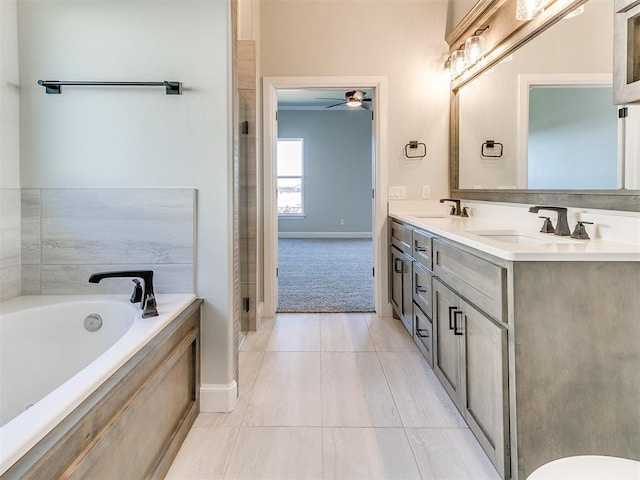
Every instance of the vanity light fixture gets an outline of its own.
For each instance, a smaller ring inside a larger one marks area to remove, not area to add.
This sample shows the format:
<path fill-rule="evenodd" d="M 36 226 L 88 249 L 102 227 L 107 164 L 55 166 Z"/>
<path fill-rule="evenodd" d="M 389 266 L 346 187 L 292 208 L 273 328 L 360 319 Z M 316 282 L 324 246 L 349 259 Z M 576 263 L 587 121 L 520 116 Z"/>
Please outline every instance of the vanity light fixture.
<path fill-rule="evenodd" d="M 487 25 L 486 27 L 476 30 L 473 35 L 466 40 L 464 46 L 464 54 L 465 64 L 468 66 L 474 65 L 483 58 L 485 42 L 484 36 L 481 34 L 490 28 Z"/>
<path fill-rule="evenodd" d="M 452 78 L 458 77 L 465 71 L 466 67 L 465 58 L 464 45 L 461 45 L 460 49 L 454 51 L 451 56 L 451 66 Z"/>
<path fill-rule="evenodd" d="M 449 56 L 445 61 L 443 71 L 446 78 L 451 79 L 452 77 L 452 67 L 451 56 Z"/>
<path fill-rule="evenodd" d="M 522 21 L 526 21 L 531 20 L 535 18 L 544 11 L 544 8 L 547 2 L 540 0 L 517 0 L 516 11 L 516 19 Z"/>

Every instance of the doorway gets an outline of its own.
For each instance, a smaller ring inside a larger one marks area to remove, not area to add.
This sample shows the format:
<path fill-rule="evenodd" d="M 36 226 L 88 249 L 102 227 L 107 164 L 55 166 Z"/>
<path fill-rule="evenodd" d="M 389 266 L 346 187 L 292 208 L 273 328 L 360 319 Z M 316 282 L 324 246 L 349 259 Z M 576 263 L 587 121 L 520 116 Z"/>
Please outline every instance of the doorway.
<path fill-rule="evenodd" d="M 371 242 L 373 253 L 373 307 L 379 315 L 390 315 L 391 309 L 387 296 L 388 282 L 383 272 L 387 272 L 386 239 L 386 219 L 387 185 L 386 162 L 380 155 L 386 146 L 386 78 L 382 77 L 265 77 L 263 85 L 264 142 L 264 299 L 261 310 L 261 317 L 274 317 L 278 306 L 278 201 L 276 192 L 278 184 L 276 164 L 278 131 L 278 92 L 284 90 L 314 90 L 321 91 L 332 90 L 344 93 L 355 88 L 371 91 L 373 118 L 371 126 L 371 139 L 373 155 L 372 170 L 373 181 L 372 198 L 368 198 L 372 202 Z M 336 220 L 340 228 L 340 218 Z"/>
<path fill-rule="evenodd" d="M 348 90 L 287 89 L 278 91 L 278 134 L 276 152 L 278 235 L 278 312 L 297 313 L 370 312 L 374 311 L 373 294 L 373 251 L 372 244 L 373 192 L 372 90 Z"/>

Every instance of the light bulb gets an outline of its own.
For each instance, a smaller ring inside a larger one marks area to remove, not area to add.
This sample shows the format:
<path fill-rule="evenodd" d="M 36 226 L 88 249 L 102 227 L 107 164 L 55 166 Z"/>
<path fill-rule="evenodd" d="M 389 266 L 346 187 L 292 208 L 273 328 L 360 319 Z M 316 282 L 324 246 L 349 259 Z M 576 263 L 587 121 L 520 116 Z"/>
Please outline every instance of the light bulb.
<path fill-rule="evenodd" d="M 540 0 L 517 0 L 516 13 L 516 19 L 521 21 L 530 20 L 536 17 L 544 11 L 544 3 Z"/>
<path fill-rule="evenodd" d="M 465 61 L 465 55 L 464 50 L 460 49 L 462 50 L 457 50 L 453 52 L 451 57 L 452 75 L 454 78 L 461 75 L 465 70 L 466 66 Z"/>
<path fill-rule="evenodd" d="M 475 35 L 468 38 L 465 42 L 464 54 L 464 58 L 466 65 L 470 66 L 475 64 L 483 58 L 484 50 L 484 37 L 481 35 Z"/>

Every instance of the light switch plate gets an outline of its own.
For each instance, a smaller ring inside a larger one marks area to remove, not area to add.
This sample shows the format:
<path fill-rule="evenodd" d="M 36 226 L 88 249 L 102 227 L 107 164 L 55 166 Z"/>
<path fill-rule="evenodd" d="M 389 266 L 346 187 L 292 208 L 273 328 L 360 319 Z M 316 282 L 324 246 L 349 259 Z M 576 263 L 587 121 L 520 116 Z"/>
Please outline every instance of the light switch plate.
<path fill-rule="evenodd" d="M 388 195 L 389 199 L 393 199 L 395 200 L 402 199 L 406 199 L 407 197 L 407 187 L 405 186 L 389 186 L 388 189 Z"/>
<path fill-rule="evenodd" d="M 422 188 L 422 199 L 429 199 L 430 197 L 430 185 L 423 185 Z"/>

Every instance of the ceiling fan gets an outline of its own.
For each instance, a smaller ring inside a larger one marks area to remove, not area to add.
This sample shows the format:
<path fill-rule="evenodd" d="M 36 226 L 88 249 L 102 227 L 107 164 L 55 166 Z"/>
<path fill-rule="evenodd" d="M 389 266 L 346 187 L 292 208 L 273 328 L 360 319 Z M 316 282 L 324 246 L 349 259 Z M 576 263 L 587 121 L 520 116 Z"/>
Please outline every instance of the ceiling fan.
<path fill-rule="evenodd" d="M 366 98 L 366 93 L 358 90 L 354 90 L 345 92 L 345 100 L 335 104 L 328 106 L 324 108 L 332 108 L 341 105 L 345 105 L 352 107 L 360 107 L 366 109 L 370 109 L 369 105 L 364 102 L 371 102 L 371 98 Z M 331 100 L 342 100 L 335 98 L 325 98 L 321 97 L 318 99 Z"/>

